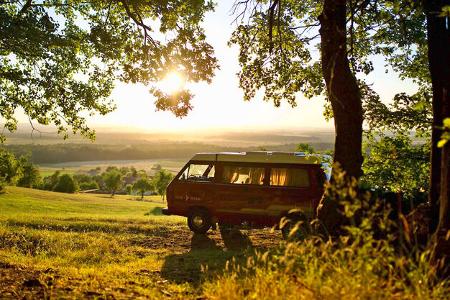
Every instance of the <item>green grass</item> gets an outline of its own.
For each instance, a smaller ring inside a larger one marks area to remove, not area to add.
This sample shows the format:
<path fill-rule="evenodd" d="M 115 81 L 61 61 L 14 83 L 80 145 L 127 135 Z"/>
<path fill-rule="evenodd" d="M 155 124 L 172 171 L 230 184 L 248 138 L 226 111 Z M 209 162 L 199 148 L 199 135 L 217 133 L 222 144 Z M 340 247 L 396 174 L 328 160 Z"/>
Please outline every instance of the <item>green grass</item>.
<path fill-rule="evenodd" d="M 130 299 L 140 298 L 213 299 L 447 299 L 450 292 L 449 281 L 436 278 L 436 268 L 430 264 L 426 253 L 416 256 L 416 252 L 400 256 L 388 242 L 374 239 L 372 234 L 365 229 L 354 229 L 350 239 L 344 238 L 332 242 L 313 239 L 300 243 L 285 243 L 280 241 L 280 234 L 269 230 L 235 231 L 221 235 L 214 231 L 205 236 L 190 234 L 182 217 L 161 215 L 161 207 L 166 205 L 157 197 L 146 197 L 144 202 L 134 197 L 84 194 L 66 194 L 13 187 L 7 187 L 6 193 L 0 195 L 0 298 L 107 298 Z"/>
<path fill-rule="evenodd" d="M 7 187 L 6 193 L 0 195 L 0 276 L 3 280 L 0 284 L 0 295 L 17 295 L 29 297 L 41 297 L 43 293 L 55 297 L 66 296 L 75 297 L 98 296 L 124 298 L 144 297 L 158 298 L 170 295 L 179 298 L 195 298 L 202 294 L 198 287 L 203 279 L 217 271 L 222 271 L 227 260 L 235 256 L 242 257 L 245 249 L 240 248 L 233 250 L 220 245 L 221 241 L 220 236 L 214 233 L 208 236 L 193 236 L 187 229 L 185 218 L 161 215 L 161 208 L 165 206 L 158 196 L 145 197 L 143 202 L 136 197 L 116 195 L 113 199 L 108 195 L 78 194 L 68 194 L 13 187 Z M 23 283 L 31 279 L 38 279 L 38 287 L 24 288 Z M 208 265 L 208 273 L 202 272 L 202 267 Z"/>

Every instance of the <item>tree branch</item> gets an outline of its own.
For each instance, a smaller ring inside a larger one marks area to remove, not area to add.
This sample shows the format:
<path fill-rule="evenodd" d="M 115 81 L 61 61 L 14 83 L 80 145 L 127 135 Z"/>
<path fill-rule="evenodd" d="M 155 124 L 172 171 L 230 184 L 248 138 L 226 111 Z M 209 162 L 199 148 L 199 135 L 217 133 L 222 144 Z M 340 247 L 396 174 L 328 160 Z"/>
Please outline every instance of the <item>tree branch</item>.
<path fill-rule="evenodd" d="M 22 8 L 19 12 L 19 15 L 21 15 L 25 13 L 31 6 L 32 2 L 32 0 L 27 0 L 23 7 Z"/>
<path fill-rule="evenodd" d="M 269 28 L 269 40 L 270 46 L 269 50 L 270 54 L 272 52 L 273 44 L 272 38 L 273 36 L 273 29 L 274 13 L 277 6 L 279 2 L 279 0 L 274 0 L 274 2 L 270 5 L 269 10 L 269 18 L 268 22 Z"/>

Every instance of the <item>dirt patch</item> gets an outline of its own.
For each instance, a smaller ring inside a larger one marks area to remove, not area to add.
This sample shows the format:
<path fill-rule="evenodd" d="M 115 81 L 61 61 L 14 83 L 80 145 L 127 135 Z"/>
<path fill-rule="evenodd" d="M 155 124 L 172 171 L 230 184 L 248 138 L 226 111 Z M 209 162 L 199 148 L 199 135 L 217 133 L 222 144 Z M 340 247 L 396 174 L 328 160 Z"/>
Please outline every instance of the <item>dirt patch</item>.
<path fill-rule="evenodd" d="M 157 250 L 158 249 L 164 249 L 170 252 L 185 252 L 193 250 L 206 249 L 213 247 L 219 248 L 223 250 L 235 250 L 251 248 L 264 250 L 270 248 L 279 244 L 282 239 L 279 231 L 273 231 L 270 229 L 263 229 L 241 230 L 237 229 L 225 230 L 210 230 L 207 234 L 202 236 L 205 238 L 197 238 L 202 235 L 195 235 L 186 228 L 181 226 L 169 230 L 162 235 L 157 234 L 153 235 L 148 235 L 144 238 L 138 236 L 130 238 L 131 244 L 141 246 L 145 248 Z"/>
<path fill-rule="evenodd" d="M 45 292 L 46 284 L 40 280 L 39 272 L 19 266 L 14 266 L 0 262 L 0 298 L 11 299 L 40 299 L 45 298 L 46 293 Z"/>

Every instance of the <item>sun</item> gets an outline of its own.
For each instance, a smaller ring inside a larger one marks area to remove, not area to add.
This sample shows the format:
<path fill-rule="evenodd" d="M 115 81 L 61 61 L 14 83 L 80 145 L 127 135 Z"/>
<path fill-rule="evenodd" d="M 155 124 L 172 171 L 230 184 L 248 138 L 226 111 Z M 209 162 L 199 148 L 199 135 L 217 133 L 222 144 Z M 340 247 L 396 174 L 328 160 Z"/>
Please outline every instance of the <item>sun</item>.
<path fill-rule="evenodd" d="M 160 87 L 163 92 L 171 95 L 175 94 L 179 92 L 184 88 L 186 81 L 184 77 L 180 72 L 176 71 L 169 71 L 164 78 L 160 83 Z"/>

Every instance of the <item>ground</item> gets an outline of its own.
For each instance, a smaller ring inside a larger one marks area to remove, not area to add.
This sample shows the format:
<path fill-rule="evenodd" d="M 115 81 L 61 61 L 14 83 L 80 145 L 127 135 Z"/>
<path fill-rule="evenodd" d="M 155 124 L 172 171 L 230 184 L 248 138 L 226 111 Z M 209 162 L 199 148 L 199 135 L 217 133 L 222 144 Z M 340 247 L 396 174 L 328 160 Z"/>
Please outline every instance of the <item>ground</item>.
<path fill-rule="evenodd" d="M 116 196 L 112 198 L 106 195 L 65 194 L 14 187 L 8 187 L 5 194 L 0 195 L 0 279 L 0 298 L 160 298 L 165 297 L 202 299 L 202 283 L 207 279 L 223 273 L 233 261 L 244 261 L 256 251 L 263 251 L 280 243 L 281 233 L 269 229 L 253 230 L 212 231 L 207 235 L 194 235 L 187 229 L 185 218 L 161 215 L 161 208 L 165 206 L 158 197 L 147 197 L 144 202 L 130 196 Z"/>

